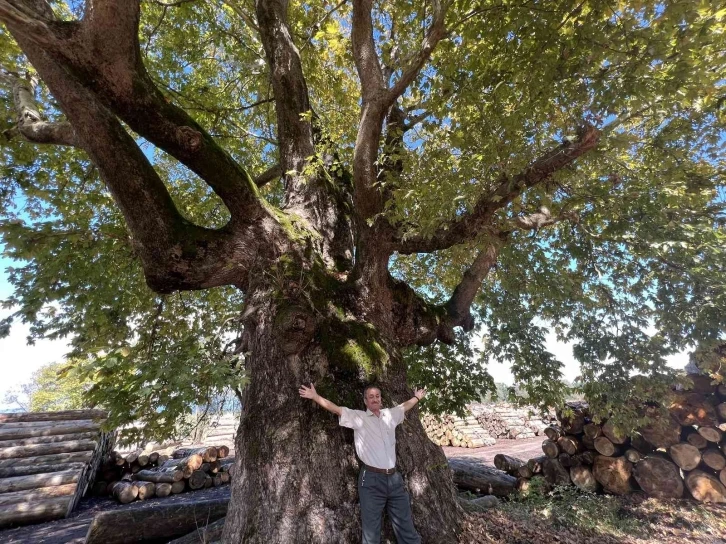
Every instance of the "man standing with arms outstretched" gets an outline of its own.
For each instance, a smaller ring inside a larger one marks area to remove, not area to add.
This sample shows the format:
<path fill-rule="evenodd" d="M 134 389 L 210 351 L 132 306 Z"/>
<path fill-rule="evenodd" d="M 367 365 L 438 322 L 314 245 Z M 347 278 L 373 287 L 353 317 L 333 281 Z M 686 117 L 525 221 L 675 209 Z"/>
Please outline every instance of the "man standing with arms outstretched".
<path fill-rule="evenodd" d="M 383 512 L 386 508 L 394 529 L 398 544 L 420 544 L 421 539 L 413 524 L 409 498 L 401 475 L 395 469 L 395 427 L 403 421 L 405 413 L 415 406 L 426 394 L 425 389 L 416 390 L 413 398 L 395 407 L 382 409 L 381 390 L 374 386 L 367 387 L 363 394 L 366 411 L 354 410 L 338 406 L 317 394 L 312 383 L 309 387 L 302 385 L 299 390 L 300 396 L 314 401 L 322 407 L 338 416 L 340 425 L 354 430 L 354 441 L 357 454 L 362 463 L 358 484 L 362 522 L 362 544 L 380 544 Z"/>

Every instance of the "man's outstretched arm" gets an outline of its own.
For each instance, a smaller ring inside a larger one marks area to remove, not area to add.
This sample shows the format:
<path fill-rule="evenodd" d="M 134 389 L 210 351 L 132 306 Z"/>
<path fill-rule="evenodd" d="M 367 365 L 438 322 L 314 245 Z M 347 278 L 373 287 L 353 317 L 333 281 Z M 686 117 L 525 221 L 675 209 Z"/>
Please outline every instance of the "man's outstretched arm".
<path fill-rule="evenodd" d="M 299 391 L 300 396 L 314 401 L 323 408 L 336 415 L 341 416 L 342 411 L 341 407 L 322 397 L 316 392 L 314 385 L 311 383 L 309 388 L 302 384 Z"/>
<path fill-rule="evenodd" d="M 404 407 L 404 412 L 407 412 L 413 408 L 419 401 L 425 397 L 426 393 L 425 387 L 424 389 L 419 389 L 414 391 L 414 397 L 402 403 L 403 409 Z"/>

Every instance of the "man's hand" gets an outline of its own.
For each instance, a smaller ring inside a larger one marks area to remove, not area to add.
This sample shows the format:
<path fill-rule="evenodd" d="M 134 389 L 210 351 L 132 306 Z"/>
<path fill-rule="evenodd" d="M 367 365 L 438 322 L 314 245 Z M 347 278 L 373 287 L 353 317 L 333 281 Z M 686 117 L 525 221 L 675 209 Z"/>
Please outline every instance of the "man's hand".
<path fill-rule="evenodd" d="M 419 401 L 425 397 L 426 393 L 426 388 L 416 389 L 414 392 L 414 397 L 403 403 L 404 412 L 407 412 L 413 408 Z"/>
<path fill-rule="evenodd" d="M 314 401 L 318 395 L 316 391 L 313 383 L 311 383 L 309 388 L 302 384 L 299 389 L 299 393 L 301 397 L 309 399 Z"/>
<path fill-rule="evenodd" d="M 342 414 L 342 409 L 333 403 L 317 394 L 313 383 L 311 383 L 309 388 L 302 384 L 299 389 L 299 393 L 302 398 L 306 398 L 311 400 L 330 412 L 338 416 Z"/>

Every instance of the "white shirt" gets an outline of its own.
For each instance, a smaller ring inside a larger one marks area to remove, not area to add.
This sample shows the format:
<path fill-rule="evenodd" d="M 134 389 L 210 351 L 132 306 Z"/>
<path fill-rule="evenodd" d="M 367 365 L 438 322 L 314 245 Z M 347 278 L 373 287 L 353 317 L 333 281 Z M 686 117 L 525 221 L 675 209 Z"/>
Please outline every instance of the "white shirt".
<path fill-rule="evenodd" d="M 374 468 L 389 469 L 394 468 L 396 460 L 395 449 L 395 427 L 404 420 L 405 411 L 402 404 L 390 409 L 380 409 L 380 418 L 370 411 L 353 410 L 343 407 L 339 421 L 340 425 L 354 430 L 354 441 L 357 454 L 363 463 Z"/>

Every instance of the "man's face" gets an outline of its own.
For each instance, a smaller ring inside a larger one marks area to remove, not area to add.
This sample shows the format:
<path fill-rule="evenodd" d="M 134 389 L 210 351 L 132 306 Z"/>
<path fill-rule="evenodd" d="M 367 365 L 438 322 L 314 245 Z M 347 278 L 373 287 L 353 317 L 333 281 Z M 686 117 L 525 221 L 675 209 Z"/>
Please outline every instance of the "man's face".
<path fill-rule="evenodd" d="M 364 401 L 366 408 L 374 412 L 381 409 L 381 392 L 376 388 L 368 389 L 365 395 Z"/>

